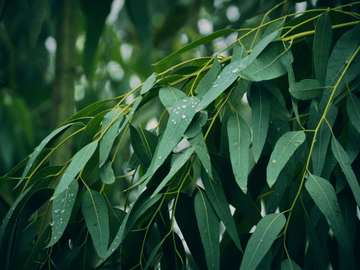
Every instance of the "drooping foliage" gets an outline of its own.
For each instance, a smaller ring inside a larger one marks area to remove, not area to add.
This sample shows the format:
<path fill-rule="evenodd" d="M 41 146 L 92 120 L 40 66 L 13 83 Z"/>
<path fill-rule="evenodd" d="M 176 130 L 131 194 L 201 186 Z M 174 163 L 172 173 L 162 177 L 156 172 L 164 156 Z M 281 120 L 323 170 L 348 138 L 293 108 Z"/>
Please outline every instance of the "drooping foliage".
<path fill-rule="evenodd" d="M 114 99 L 117 103 L 111 110 L 102 108 L 110 99 L 90 105 L 73 116 L 44 139 L 32 154 L 1 179 L 2 183 L 16 179 L 21 193 L 4 218 L 0 229 L 0 255 L 1 269 L 89 269 L 186 269 L 192 260 L 199 269 L 325 269 L 358 269 L 360 262 L 354 251 L 359 249 L 360 153 L 360 15 L 345 11 L 343 7 L 312 10 L 271 19 L 273 10 L 286 7 L 287 0 L 265 13 L 246 21 L 241 29 L 218 31 L 187 46 L 160 61 L 163 66 L 170 59 L 214 39 L 237 31 L 238 39 L 212 57 L 205 57 L 182 62 L 161 73 L 154 73 L 141 85 L 125 95 Z M 65 164 L 49 164 L 52 153 L 73 136 L 82 136 L 78 152 Z M 145 130 L 141 124 L 141 118 L 157 98 L 165 110 L 155 130 Z M 125 167 L 129 174 L 114 171 L 113 165 L 126 135 L 130 136 L 133 152 Z M 131 177 L 130 185 L 122 191 L 126 195 L 122 206 L 112 205 L 108 198 L 116 183 Z M 70 136 L 60 142 L 59 136 L 71 126 L 75 127 Z M 245 114 L 241 105 L 248 102 L 251 109 L 250 116 Z M 130 95 L 136 96 L 129 104 L 124 103 Z M 89 181 L 91 174 L 97 181 Z"/>

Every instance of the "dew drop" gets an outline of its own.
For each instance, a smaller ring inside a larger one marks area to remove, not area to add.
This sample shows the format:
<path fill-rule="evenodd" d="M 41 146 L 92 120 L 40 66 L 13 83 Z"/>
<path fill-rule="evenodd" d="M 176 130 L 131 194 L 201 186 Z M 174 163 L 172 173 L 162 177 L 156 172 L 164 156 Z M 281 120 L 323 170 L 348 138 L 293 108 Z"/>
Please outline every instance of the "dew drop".
<path fill-rule="evenodd" d="M 234 143 L 236 147 L 238 144 L 237 142 Z"/>
<path fill-rule="evenodd" d="M 219 85 L 214 84 L 216 85 L 211 86 L 213 87 L 217 87 Z"/>
<path fill-rule="evenodd" d="M 176 112 L 177 115 L 179 112 Z"/>
<path fill-rule="evenodd" d="M 186 108 L 187 106 L 186 105 L 182 105 L 182 108 Z"/>
<path fill-rule="evenodd" d="M 115 251 L 114 247 L 112 250 L 113 251 Z"/>
<path fill-rule="evenodd" d="M 160 157 L 162 156 L 158 157 L 159 161 L 162 157 Z"/>
<path fill-rule="evenodd" d="M 192 105 L 192 109 L 193 108 L 196 106 Z"/>
<path fill-rule="evenodd" d="M 58 210 L 54 210 L 54 213 L 58 213 L 60 211 Z"/>
<path fill-rule="evenodd" d="M 239 71 L 239 69 L 237 68 L 233 70 L 232 69 L 232 73 L 235 73 Z"/>
<path fill-rule="evenodd" d="M 174 121 L 174 125 L 175 124 L 178 122 Z"/>
<path fill-rule="evenodd" d="M 184 119 L 186 118 L 186 115 L 183 115 L 181 116 L 183 120 Z"/>
<path fill-rule="evenodd" d="M 220 79 L 220 76 L 216 77 L 219 79 Z"/>
<path fill-rule="evenodd" d="M 175 112 L 177 110 L 175 109 L 172 111 Z"/>
<path fill-rule="evenodd" d="M 172 122 L 174 122 L 174 119 L 172 119 Z"/>
<path fill-rule="evenodd" d="M 187 102 L 186 98 L 185 100 L 184 98 L 183 102 Z"/>
<path fill-rule="evenodd" d="M 276 161 L 275 158 L 274 160 L 273 158 L 272 163 L 274 163 L 275 165 Z"/>
<path fill-rule="evenodd" d="M 54 226 L 55 222 L 53 220 L 50 224 L 50 226 Z"/>
<path fill-rule="evenodd" d="M 65 209 L 64 209 L 60 212 L 63 213 L 65 212 Z"/>
<path fill-rule="evenodd" d="M 58 239 L 56 238 L 58 237 L 54 237 L 54 240 Z"/>

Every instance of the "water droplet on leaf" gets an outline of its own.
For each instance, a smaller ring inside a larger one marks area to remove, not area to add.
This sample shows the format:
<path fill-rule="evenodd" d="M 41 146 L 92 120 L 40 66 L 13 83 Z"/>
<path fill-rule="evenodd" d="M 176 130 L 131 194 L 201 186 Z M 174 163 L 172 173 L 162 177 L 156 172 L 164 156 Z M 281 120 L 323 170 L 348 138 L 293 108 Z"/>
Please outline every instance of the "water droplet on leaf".
<path fill-rule="evenodd" d="M 274 160 L 273 158 L 272 163 L 274 163 L 275 165 L 276 161 L 275 158 Z"/>

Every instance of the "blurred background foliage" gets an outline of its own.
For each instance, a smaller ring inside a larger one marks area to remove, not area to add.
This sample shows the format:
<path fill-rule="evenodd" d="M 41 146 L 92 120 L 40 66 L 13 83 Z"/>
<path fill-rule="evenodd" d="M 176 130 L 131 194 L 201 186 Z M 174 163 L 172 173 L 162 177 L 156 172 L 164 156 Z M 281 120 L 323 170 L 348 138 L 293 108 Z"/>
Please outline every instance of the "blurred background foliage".
<path fill-rule="evenodd" d="M 66 0 L 62 1 L 50 0 L 0 0 L 0 169 L 0 175 L 4 175 L 30 153 L 40 143 L 43 138 L 70 116 L 90 104 L 100 100 L 120 96 L 136 87 L 153 72 L 160 72 L 181 61 L 202 56 L 211 56 L 236 39 L 236 32 L 183 54 L 164 65 L 152 65 L 171 53 L 201 37 L 225 28 L 238 29 L 245 20 L 265 12 L 282 1 L 276 0 L 104 0 Z M 350 1 L 344 0 L 309 0 L 307 1 L 290 1 L 284 6 L 291 12 L 296 12 L 311 8 L 343 5 Z M 148 111 L 140 122 L 149 129 L 155 127 L 163 111 L 157 100 L 143 109 Z M 13 189 L 16 183 L 8 183 L 0 187 L 1 196 L 11 205 L 20 191 Z M 120 175 L 127 166 L 122 160 L 128 160 L 131 150 L 128 143 L 114 164 L 114 170 Z M 77 151 L 80 138 L 75 137 L 71 144 L 61 150 L 70 157 Z M 115 205 L 120 202 L 122 196 L 115 196 L 119 186 L 111 197 Z M 274 18 L 280 16 L 283 11 L 279 8 L 270 16 Z M 34 4 L 39 12 L 34 15 Z M 107 104 L 110 109 L 115 102 Z M 351 10 L 356 7 L 347 7 Z"/>

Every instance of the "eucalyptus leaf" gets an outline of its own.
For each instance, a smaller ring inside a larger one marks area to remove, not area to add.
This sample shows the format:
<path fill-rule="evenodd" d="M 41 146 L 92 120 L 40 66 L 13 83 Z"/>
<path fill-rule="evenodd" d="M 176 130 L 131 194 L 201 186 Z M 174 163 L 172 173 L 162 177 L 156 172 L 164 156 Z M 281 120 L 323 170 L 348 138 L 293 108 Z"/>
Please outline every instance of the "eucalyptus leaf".
<path fill-rule="evenodd" d="M 328 10 L 319 17 L 316 23 L 315 33 L 313 45 L 314 47 L 314 58 L 315 77 L 321 84 L 325 84 L 327 66 L 328 64 L 328 60 L 330 53 L 331 46 L 332 40 L 332 26 Z"/>
<path fill-rule="evenodd" d="M 43 22 L 44 22 L 46 15 L 48 7 L 48 1 L 46 0 L 32 0 L 30 1 L 29 2 L 29 11 L 30 15 L 29 20 L 29 28 L 30 32 L 29 35 L 29 39 L 30 51 L 32 52 L 34 49 L 37 43 L 38 37 L 41 31 Z"/>
<path fill-rule="evenodd" d="M 246 193 L 247 189 L 247 181 L 249 166 L 249 148 L 251 141 L 251 135 L 250 130 L 245 121 L 241 117 L 241 116 L 236 113 L 231 115 L 227 123 L 227 129 L 229 141 L 229 146 L 231 161 L 232 166 L 236 181 L 243 192 Z"/>
<path fill-rule="evenodd" d="M 197 222 L 199 229 L 202 243 L 204 248 L 207 266 L 208 268 L 213 270 L 220 269 L 220 257 L 219 232 L 219 223 L 214 211 L 206 195 L 203 191 L 199 190 L 195 197 L 195 211 Z"/>
<path fill-rule="evenodd" d="M 353 170 L 349 159 L 345 151 L 338 141 L 337 141 L 335 137 L 333 137 L 331 143 L 332 150 L 336 159 L 340 165 L 341 168 L 346 177 L 347 181 L 348 182 L 356 201 L 359 207 L 360 207 L 360 188 L 358 180 Z"/>
<path fill-rule="evenodd" d="M 99 173 L 100 175 L 101 181 L 106 184 L 111 184 L 115 182 L 115 177 L 114 172 L 112 167 L 112 163 L 109 161 L 107 161 L 103 167 L 102 166 Z"/>
<path fill-rule="evenodd" d="M 267 182 L 270 187 L 272 187 L 276 181 L 281 171 L 290 158 L 294 153 L 299 146 L 305 141 L 305 133 L 302 131 L 292 131 L 286 133 L 277 141 L 274 149 L 270 157 L 270 160 L 267 167 Z"/>
<path fill-rule="evenodd" d="M 311 79 L 305 79 L 298 83 L 291 84 L 289 90 L 292 96 L 296 98 L 301 100 L 305 100 L 312 99 L 320 95 L 321 91 L 324 87 L 323 86 L 319 81 Z"/>
<path fill-rule="evenodd" d="M 100 141 L 100 144 L 99 149 L 100 147 L 99 167 L 102 167 L 105 163 L 110 153 L 113 144 L 115 139 L 118 134 L 118 130 L 121 122 L 123 120 L 124 116 L 122 109 L 114 109 L 107 113 L 104 117 L 102 127 L 102 134 L 104 134 Z"/>
<path fill-rule="evenodd" d="M 354 95 L 350 93 L 349 94 L 348 98 L 347 96 L 346 104 L 346 108 L 349 118 L 349 119 L 353 125 L 358 131 L 360 134 L 360 100 Z"/>
<path fill-rule="evenodd" d="M 107 206 L 104 197 L 99 193 L 95 191 L 89 189 L 84 195 L 82 205 L 82 212 L 84 216 L 86 224 L 90 234 L 95 247 L 96 251 L 100 258 L 105 258 L 107 250 L 109 239 L 109 222 Z"/>
<path fill-rule="evenodd" d="M 199 133 L 198 135 L 189 141 L 189 143 L 193 146 L 195 146 L 195 152 L 197 156 L 201 162 L 203 167 L 204 167 L 207 174 L 209 174 L 210 177 L 213 178 L 212 173 L 212 169 L 210 157 L 204 138 L 202 133 Z"/>
<path fill-rule="evenodd" d="M 270 101 L 266 91 L 262 85 L 258 84 L 253 84 L 257 86 L 252 88 L 251 95 L 252 121 L 253 135 L 253 139 L 252 141 L 253 145 L 252 150 L 254 157 L 256 163 L 259 159 L 262 151 L 266 141 L 269 123 L 270 117 Z"/>
<path fill-rule="evenodd" d="M 257 225 L 255 231 L 250 238 L 245 249 L 244 256 L 239 270 L 252 269 L 256 269 L 256 268 L 268 251 L 278 235 L 285 225 L 286 221 L 284 215 L 280 213 L 276 214 L 270 214 L 263 217 Z"/>
<path fill-rule="evenodd" d="M 281 270 L 301 270 L 300 266 L 290 259 L 287 259 L 283 261 L 281 265 Z"/>
<path fill-rule="evenodd" d="M 148 77 L 144 83 L 141 89 L 141 95 L 144 95 L 145 94 L 151 89 L 155 82 L 156 78 L 156 76 L 154 72 L 153 74 Z"/>
<path fill-rule="evenodd" d="M 167 86 L 161 88 L 159 92 L 159 96 L 160 100 L 169 113 L 171 113 L 171 110 L 174 105 L 178 102 L 182 100 L 187 98 L 186 94 L 178 89 L 172 86 L 167 85 Z"/>
<path fill-rule="evenodd" d="M 90 143 L 79 151 L 73 158 L 70 164 L 66 170 L 65 171 L 58 185 L 55 189 L 54 193 L 53 198 L 55 198 L 65 191 L 66 189 L 70 184 L 76 176 L 83 168 L 92 156 L 96 149 L 98 145 L 98 141 L 93 141 L 95 142 Z"/>
<path fill-rule="evenodd" d="M 75 203 L 76 197 L 79 187 L 78 182 L 74 179 L 64 191 L 57 197 L 53 201 L 53 206 L 51 227 L 52 235 L 50 242 L 46 247 L 50 247 L 57 243 L 62 236 L 67 226 Z"/>
<path fill-rule="evenodd" d="M 351 267 L 356 268 L 355 263 L 353 252 L 345 225 L 334 189 L 330 182 L 318 176 L 314 175 L 310 175 L 305 184 L 306 189 L 318 207 L 326 218 L 343 252 L 347 257 L 350 263 Z"/>

